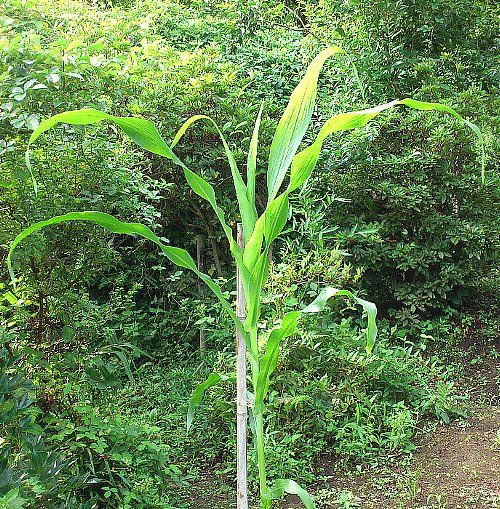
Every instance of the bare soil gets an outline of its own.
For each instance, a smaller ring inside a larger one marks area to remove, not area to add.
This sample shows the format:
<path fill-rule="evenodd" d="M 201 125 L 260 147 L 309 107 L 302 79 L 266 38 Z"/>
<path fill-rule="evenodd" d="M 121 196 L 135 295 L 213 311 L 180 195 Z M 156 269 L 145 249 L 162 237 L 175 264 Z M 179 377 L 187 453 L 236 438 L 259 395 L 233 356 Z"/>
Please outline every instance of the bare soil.
<path fill-rule="evenodd" d="M 495 437 L 500 428 L 500 407 L 485 406 L 478 409 L 476 416 L 464 422 L 458 422 L 446 427 L 442 427 L 426 439 L 417 457 L 418 467 L 422 474 L 419 484 L 421 502 L 425 502 L 429 494 L 441 494 L 445 496 L 448 508 L 460 508 L 464 507 L 493 508 L 500 502 L 500 443 L 495 443 Z"/>

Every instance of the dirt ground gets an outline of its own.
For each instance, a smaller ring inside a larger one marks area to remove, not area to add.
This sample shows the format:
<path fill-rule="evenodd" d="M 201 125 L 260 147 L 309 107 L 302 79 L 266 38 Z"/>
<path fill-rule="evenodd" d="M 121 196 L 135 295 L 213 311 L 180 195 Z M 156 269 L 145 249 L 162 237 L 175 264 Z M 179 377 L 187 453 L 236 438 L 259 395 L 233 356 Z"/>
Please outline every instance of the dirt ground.
<path fill-rule="evenodd" d="M 494 508 L 500 503 L 500 442 L 494 442 L 500 427 L 500 407 L 484 406 L 477 410 L 477 416 L 464 422 L 459 422 L 439 429 L 425 441 L 416 459 L 422 473 L 419 483 L 421 500 L 432 493 L 441 494 L 445 497 L 448 507 L 458 508 L 467 507 Z"/>

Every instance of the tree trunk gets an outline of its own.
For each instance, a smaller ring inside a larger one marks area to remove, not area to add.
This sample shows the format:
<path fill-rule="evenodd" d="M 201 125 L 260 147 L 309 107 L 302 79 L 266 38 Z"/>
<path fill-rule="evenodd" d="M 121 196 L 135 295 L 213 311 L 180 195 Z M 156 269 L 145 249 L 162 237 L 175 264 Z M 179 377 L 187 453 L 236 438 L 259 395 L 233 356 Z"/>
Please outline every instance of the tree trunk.
<path fill-rule="evenodd" d="M 219 255 L 219 252 L 216 240 L 212 237 L 210 237 L 210 240 L 214 262 L 218 277 L 223 277 L 222 267 Z"/>
<path fill-rule="evenodd" d="M 197 267 L 200 272 L 204 272 L 205 268 L 206 250 L 204 237 L 201 233 L 196 236 L 197 252 Z M 206 338 L 204 330 L 204 325 L 202 324 L 200 328 L 199 335 L 199 346 L 201 355 L 204 356 L 207 349 Z M 200 299 L 203 297 L 204 291 L 204 284 L 202 280 L 198 278 L 198 288 Z"/>

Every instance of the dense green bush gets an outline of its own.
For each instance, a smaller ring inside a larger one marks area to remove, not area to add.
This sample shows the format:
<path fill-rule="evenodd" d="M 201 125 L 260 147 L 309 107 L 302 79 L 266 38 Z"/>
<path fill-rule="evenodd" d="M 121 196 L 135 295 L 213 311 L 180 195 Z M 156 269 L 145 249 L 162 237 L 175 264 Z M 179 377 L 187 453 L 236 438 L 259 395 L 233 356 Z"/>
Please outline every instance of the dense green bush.
<path fill-rule="evenodd" d="M 461 3 L 442 1 L 424 9 L 418 2 L 320 2 L 316 3 L 298 2 L 308 20 L 308 30 L 323 39 L 326 29 L 341 39 L 363 79 L 362 96 L 358 100 L 395 94 L 416 96 L 426 100 L 449 102 L 483 127 L 487 141 L 488 163 L 486 186 L 481 185 L 476 148 L 463 138 L 463 131 L 452 131 L 455 125 L 452 120 L 438 125 L 437 118 L 392 114 L 361 132 L 334 140 L 321 172 L 311 184 L 317 197 L 323 197 L 333 191 L 349 202 L 333 204 L 324 218 L 329 226 L 341 227 L 336 236 L 339 247 L 352 255 L 351 264 L 364 272 L 362 285 L 382 308 L 405 323 L 416 323 L 422 316 L 460 307 L 474 292 L 478 272 L 483 273 L 498 262 L 498 112 L 496 62 L 498 55 L 497 24 L 485 22 L 495 18 L 496 7 L 490 2 Z M 334 109 L 343 110 L 346 95 Z"/>
<path fill-rule="evenodd" d="M 476 154 L 460 132 L 452 134 L 453 123 L 438 124 L 436 119 L 417 120 L 412 114 L 406 119 L 397 115 L 362 135 L 363 151 L 351 150 L 352 139 L 339 143 L 341 149 L 333 148 L 330 159 L 326 165 L 321 188 L 339 187 L 349 202 L 330 209 L 329 221 L 348 231 L 353 228 L 374 232 L 364 236 L 339 236 L 340 244 L 353 255 L 352 263 L 365 269 L 363 284 L 371 296 L 385 309 L 391 309 L 405 321 L 415 322 L 423 314 L 451 307 L 457 309 L 474 290 L 477 275 L 486 272 L 496 261 L 498 230 L 495 208 L 497 197 L 498 181 L 493 166 L 488 172 L 486 185 L 481 185 Z M 486 98 L 480 99 L 476 90 L 458 96 L 462 103 L 485 107 Z M 387 146 L 391 146 L 391 154 L 386 156 Z M 346 151 L 352 155 L 345 159 Z"/>
<path fill-rule="evenodd" d="M 0 443 L 0 502 L 6 508 L 23 507 L 27 504 L 38 507 L 69 507 L 83 509 L 91 507 L 93 501 L 88 501 L 84 504 L 79 504 L 75 495 L 88 481 L 89 473 L 71 471 L 70 463 L 55 449 L 45 442 L 46 435 L 42 426 L 41 409 L 34 404 L 35 388 L 25 377 L 20 367 L 20 357 L 9 350 L 3 348 L 0 352 L 0 428 L 2 437 Z"/>
<path fill-rule="evenodd" d="M 38 380 L 39 390 L 23 378 L 21 366 L 33 370 L 35 362 L 49 369 L 49 364 L 34 351 L 31 359 L 13 355 L 2 349 L 0 361 L 0 427 L 2 431 L 2 442 L 0 446 L 0 498 L 14 491 L 31 507 L 51 509 L 55 507 L 81 509 L 93 507 L 100 500 L 109 506 L 123 508 L 144 507 L 170 509 L 180 500 L 169 485 L 178 481 L 181 472 L 173 460 L 172 445 L 159 440 L 160 427 L 138 421 L 134 423 L 127 418 L 113 413 L 113 407 L 109 405 L 109 397 L 116 388 L 109 380 L 99 380 L 100 384 L 89 384 L 88 367 L 80 373 L 71 373 L 71 367 L 78 367 L 74 352 L 53 353 L 51 376 L 45 373 L 42 380 Z M 56 373 L 59 368 L 66 376 Z"/>

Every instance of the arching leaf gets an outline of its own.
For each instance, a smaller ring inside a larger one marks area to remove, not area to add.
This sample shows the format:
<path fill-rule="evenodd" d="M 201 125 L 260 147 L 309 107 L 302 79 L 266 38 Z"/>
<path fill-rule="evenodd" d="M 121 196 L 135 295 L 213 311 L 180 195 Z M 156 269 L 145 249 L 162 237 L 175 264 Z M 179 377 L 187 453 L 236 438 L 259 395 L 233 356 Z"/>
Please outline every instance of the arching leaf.
<path fill-rule="evenodd" d="M 194 417 L 196 409 L 201 402 L 204 396 L 206 391 L 212 387 L 216 386 L 219 382 L 224 381 L 233 381 L 236 379 L 234 377 L 230 377 L 222 375 L 215 372 L 210 374 L 208 378 L 203 382 L 202 382 L 195 388 L 189 401 L 187 416 L 187 431 L 189 431 L 191 427 Z"/>
<path fill-rule="evenodd" d="M 170 148 L 163 139 L 153 123 L 145 119 L 136 117 L 121 117 L 110 115 L 101 111 L 90 108 L 64 112 L 53 116 L 43 121 L 32 133 L 29 140 L 29 146 L 38 139 L 40 135 L 60 123 L 64 123 L 72 125 L 85 125 L 94 124 L 104 120 L 112 121 L 123 129 L 124 132 L 136 143 L 141 147 L 148 151 L 168 158 L 173 160 L 177 158 Z"/>
<path fill-rule="evenodd" d="M 274 500 L 279 499 L 283 497 L 285 493 L 296 495 L 298 496 L 306 508 L 307 509 L 315 509 L 315 505 L 313 500 L 310 494 L 293 480 L 285 479 L 279 479 L 274 482 L 274 486 L 270 489 L 266 497 L 269 500 Z"/>
<path fill-rule="evenodd" d="M 265 352 L 261 359 L 257 383 L 255 389 L 255 399 L 254 414 L 261 414 L 264 410 L 264 402 L 269 386 L 271 376 L 277 365 L 281 341 L 295 333 L 300 317 L 303 313 L 316 313 L 322 311 L 332 297 L 339 296 L 345 296 L 353 300 L 363 308 L 367 315 L 366 350 L 369 354 L 372 350 L 377 336 L 377 326 L 376 321 L 377 309 L 375 304 L 360 298 L 348 290 L 337 289 L 332 287 L 327 287 L 321 291 L 317 298 L 305 308 L 300 311 L 295 311 L 287 313 L 283 318 L 281 326 L 272 330 L 266 343 Z"/>
<path fill-rule="evenodd" d="M 377 309 L 375 304 L 358 297 L 350 291 L 331 287 L 324 288 L 316 299 L 310 304 L 302 310 L 302 313 L 316 313 L 322 311 L 327 304 L 328 300 L 335 296 L 345 296 L 353 300 L 364 309 L 367 315 L 368 322 L 366 336 L 366 349 L 367 353 L 371 353 L 377 336 L 377 328 L 376 321 Z"/>
<path fill-rule="evenodd" d="M 306 132 L 310 122 L 314 106 L 317 90 L 317 85 L 319 74 L 325 61 L 334 54 L 343 53 L 342 49 L 335 46 L 326 49 L 317 55 L 308 67 L 305 75 L 293 92 L 283 115 L 280 120 L 271 144 L 267 176 L 268 198 L 268 203 L 272 202 L 278 193 L 293 158 Z"/>
<path fill-rule="evenodd" d="M 326 138 L 335 132 L 350 130 L 364 126 L 380 113 L 398 105 L 404 105 L 410 108 L 429 111 L 433 110 L 445 112 L 456 118 L 470 128 L 478 138 L 481 146 L 482 155 L 481 160 L 481 175 L 484 183 L 485 161 L 483 135 L 476 125 L 465 119 L 450 107 L 441 104 L 416 101 L 412 99 L 404 99 L 390 102 L 373 108 L 352 112 L 342 113 L 334 116 L 325 123 L 317 137 L 314 143 L 307 147 L 295 156 L 292 162 L 291 169 L 290 182 L 287 191 L 291 192 L 301 186 L 310 175 L 315 167 L 319 158 L 323 143 Z"/>
<path fill-rule="evenodd" d="M 211 184 L 189 169 L 175 154 L 162 137 L 154 124 L 146 119 L 135 117 L 121 117 L 110 115 L 101 111 L 90 108 L 64 112 L 53 116 L 41 122 L 37 129 L 31 134 L 26 155 L 26 162 L 34 183 L 35 193 L 37 189 L 37 184 L 33 174 L 29 156 L 31 144 L 37 140 L 41 135 L 53 127 L 61 123 L 73 125 L 86 125 L 93 124 L 103 121 L 110 121 L 122 128 L 126 135 L 142 148 L 150 152 L 167 158 L 182 168 L 187 183 L 196 194 L 209 202 L 216 214 L 222 226 L 233 252 L 238 253 L 238 248 L 233 238 L 231 229 L 226 222 L 224 212 L 217 204 L 214 190 Z M 225 147 L 229 150 L 224 140 Z"/>
<path fill-rule="evenodd" d="M 257 214 L 254 202 L 250 202 L 247 195 L 247 188 L 242 178 L 238 168 L 233 154 L 222 132 L 215 121 L 206 115 L 196 115 L 189 118 L 178 131 L 171 145 L 173 149 L 191 125 L 200 120 L 206 120 L 213 124 L 221 138 L 230 167 L 240 212 L 245 240 L 246 242 L 253 231 L 255 223 L 257 219 Z"/>
<path fill-rule="evenodd" d="M 95 211 L 87 211 L 83 212 L 73 212 L 51 218 L 47 220 L 38 222 L 25 229 L 15 238 L 10 247 L 7 259 L 8 270 L 14 281 L 14 274 L 12 264 L 12 254 L 19 243 L 32 234 L 49 226 L 66 222 L 77 221 L 88 221 L 98 225 L 113 233 L 135 235 L 145 238 L 156 244 L 173 264 L 189 269 L 195 273 L 203 280 L 216 296 L 241 332 L 246 342 L 248 342 L 248 335 L 240 321 L 236 316 L 231 304 L 224 297 L 221 288 L 212 278 L 198 270 L 196 264 L 189 253 L 183 249 L 166 245 L 155 235 L 149 227 L 140 223 L 134 223 L 122 222 L 113 216 L 106 213 Z"/>

